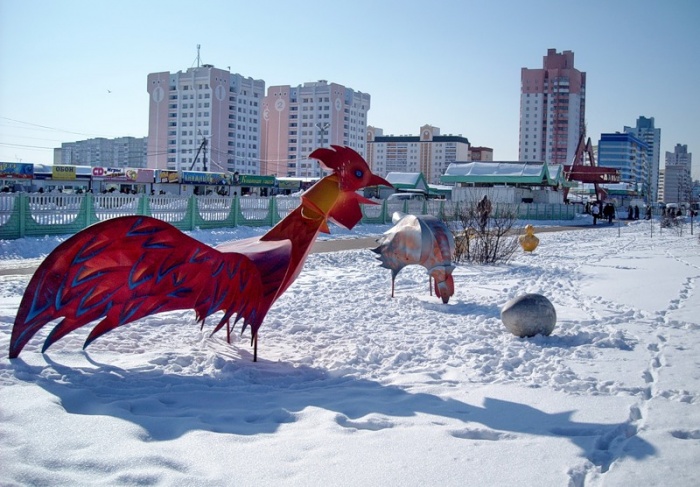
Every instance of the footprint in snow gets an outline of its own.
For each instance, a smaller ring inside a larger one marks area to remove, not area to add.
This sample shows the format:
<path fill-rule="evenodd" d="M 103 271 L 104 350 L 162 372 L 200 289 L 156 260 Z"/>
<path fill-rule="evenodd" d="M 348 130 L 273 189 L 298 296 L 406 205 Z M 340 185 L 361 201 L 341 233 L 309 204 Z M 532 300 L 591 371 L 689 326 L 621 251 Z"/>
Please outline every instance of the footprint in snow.
<path fill-rule="evenodd" d="M 362 420 L 353 421 L 343 415 L 337 415 L 335 419 L 337 424 L 343 427 L 351 429 L 360 430 L 379 431 L 384 429 L 393 427 L 394 423 L 384 418 L 370 418 Z"/>
<path fill-rule="evenodd" d="M 700 430 L 675 430 L 671 432 L 672 436 L 678 439 L 687 440 L 700 440 Z"/>
<path fill-rule="evenodd" d="M 491 441 L 508 440 L 516 438 L 516 435 L 485 429 L 462 429 L 451 432 L 451 435 L 456 438 L 474 440 Z"/>

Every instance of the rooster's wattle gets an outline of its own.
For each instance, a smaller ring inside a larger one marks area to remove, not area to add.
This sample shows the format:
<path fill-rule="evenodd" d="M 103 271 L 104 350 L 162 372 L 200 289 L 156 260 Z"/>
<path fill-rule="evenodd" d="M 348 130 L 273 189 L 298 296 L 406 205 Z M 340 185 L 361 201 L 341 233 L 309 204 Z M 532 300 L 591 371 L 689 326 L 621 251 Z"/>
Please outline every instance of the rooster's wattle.
<path fill-rule="evenodd" d="M 373 203 L 355 192 L 367 186 L 391 185 L 381 177 L 374 175 L 360 155 L 348 147 L 332 146 L 315 150 L 309 157 L 319 160 L 323 167 L 333 172 L 319 181 L 302 195 L 300 205 L 263 236 L 223 244 L 212 248 L 184 234 L 168 223 L 146 216 L 120 217 L 92 225 L 65 241 L 46 257 L 33 276 L 23 296 L 13 327 L 9 350 L 9 358 L 16 358 L 27 343 L 44 325 L 58 318 L 63 318 L 48 335 L 42 351 L 67 334 L 93 321 L 100 320 L 87 337 L 85 347 L 101 335 L 118 327 L 155 313 L 194 308 L 198 321 L 204 322 L 205 318 L 219 311 L 224 313 L 213 333 L 228 325 L 231 318 L 243 319 L 243 331 L 249 326 L 256 360 L 258 330 L 271 306 L 298 276 L 319 232 L 329 233 L 327 221 L 331 220 L 347 228 L 355 226 L 362 217 L 360 203 Z"/>

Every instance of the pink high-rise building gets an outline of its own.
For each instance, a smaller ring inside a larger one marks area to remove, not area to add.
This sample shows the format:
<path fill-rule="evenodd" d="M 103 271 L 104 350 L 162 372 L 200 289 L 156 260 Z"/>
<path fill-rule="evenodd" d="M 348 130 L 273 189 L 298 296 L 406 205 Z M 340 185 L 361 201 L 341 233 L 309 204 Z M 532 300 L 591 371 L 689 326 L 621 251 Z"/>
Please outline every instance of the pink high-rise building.
<path fill-rule="evenodd" d="M 543 60 L 543 68 L 537 69 L 521 68 L 521 91 L 519 141 L 519 160 L 524 161 L 538 161 L 553 164 L 571 164 L 573 160 L 580 137 L 585 135 L 585 106 L 586 74 L 574 68 L 574 54 L 571 50 L 557 53 L 555 49 L 549 49 Z"/>
<path fill-rule="evenodd" d="M 333 145 L 350 146 L 364 157 L 366 153 L 366 145 L 367 113 L 370 107 L 370 94 L 355 91 L 342 85 L 321 80 L 294 87 L 287 85 L 269 87 L 262 104 L 262 161 L 261 174 L 288 177 L 302 177 L 315 178 L 324 175 L 317 161 L 309 159 L 309 154 L 317 148 Z"/>

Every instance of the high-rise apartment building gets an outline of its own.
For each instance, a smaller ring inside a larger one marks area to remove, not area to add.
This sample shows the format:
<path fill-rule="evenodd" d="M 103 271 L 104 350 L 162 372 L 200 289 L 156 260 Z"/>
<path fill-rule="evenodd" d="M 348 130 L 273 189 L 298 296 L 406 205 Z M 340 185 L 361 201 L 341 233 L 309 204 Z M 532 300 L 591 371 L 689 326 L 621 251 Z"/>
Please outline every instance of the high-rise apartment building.
<path fill-rule="evenodd" d="M 624 126 L 624 132 L 631 134 L 646 143 L 647 147 L 647 163 L 649 167 L 650 198 L 649 203 L 658 201 L 659 191 L 660 147 L 661 128 L 655 128 L 654 117 L 648 118 L 641 116 L 637 119 L 635 127 Z"/>
<path fill-rule="evenodd" d="M 320 177 L 324 174 L 318 162 L 307 157 L 317 148 L 333 145 L 349 146 L 366 157 L 366 145 L 367 113 L 370 108 L 370 95 L 338 84 L 321 80 L 317 82 L 308 82 L 298 86 L 283 85 L 269 87 L 262 104 L 262 161 L 261 174 L 288 177 Z"/>
<path fill-rule="evenodd" d="M 368 145 L 367 162 L 374 173 L 384 177 L 391 172 L 397 172 L 422 173 L 429 184 L 440 184 L 440 178 L 451 163 L 458 162 L 470 162 L 470 142 L 466 137 L 451 135 L 440 135 L 440 128 L 429 125 L 420 128 L 420 136 L 384 136 L 381 128 L 367 127 L 367 141 Z"/>
<path fill-rule="evenodd" d="M 647 158 L 648 152 L 648 147 L 646 143 L 630 133 L 603 133 L 599 141 L 598 146 L 597 162 L 599 166 L 615 168 L 620 172 L 620 182 L 630 183 L 637 189 L 637 193 L 650 203 L 654 201 L 650 196 L 650 172 Z"/>
<path fill-rule="evenodd" d="M 61 144 L 61 148 L 54 152 L 54 164 L 83 165 L 101 167 L 145 168 L 147 164 L 147 138 L 120 137 L 115 139 L 97 138 Z"/>
<path fill-rule="evenodd" d="M 665 184 L 665 168 L 660 168 L 659 170 L 658 189 L 658 202 L 662 202 L 665 201 L 665 196 L 664 192 Z"/>
<path fill-rule="evenodd" d="M 261 141 L 260 130 L 261 104 L 265 91 L 265 81 L 242 76 L 207 64 L 184 71 L 150 73 L 147 79 L 147 90 L 150 96 L 148 144 L 148 167 L 156 169 L 191 170 L 248 174 L 260 174 L 260 161 Z"/>
<path fill-rule="evenodd" d="M 687 145 L 676 144 L 674 152 L 665 152 L 664 184 L 663 199 L 664 203 L 686 203 L 690 202 L 692 191 L 692 180 L 691 176 L 692 162 L 692 154 L 687 151 Z"/>
<path fill-rule="evenodd" d="M 543 68 L 537 69 L 521 68 L 521 91 L 519 141 L 519 160 L 524 161 L 538 161 L 550 164 L 572 164 L 580 137 L 585 134 L 586 74 L 574 68 L 574 54 L 571 50 L 557 53 L 555 49 L 549 49 L 543 60 Z"/>

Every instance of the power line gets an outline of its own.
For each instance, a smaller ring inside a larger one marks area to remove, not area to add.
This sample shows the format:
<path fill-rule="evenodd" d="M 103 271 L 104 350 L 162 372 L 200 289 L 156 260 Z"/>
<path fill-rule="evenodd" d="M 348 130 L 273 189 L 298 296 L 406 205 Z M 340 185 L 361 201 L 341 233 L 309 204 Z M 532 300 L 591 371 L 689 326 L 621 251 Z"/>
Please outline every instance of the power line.
<path fill-rule="evenodd" d="M 17 123 L 18 123 L 35 127 L 43 128 L 43 129 L 56 131 L 66 133 L 91 137 L 102 137 L 101 135 L 97 134 L 86 133 L 67 130 L 33 123 L 19 120 L 6 117 L 0 117 L 2 119 Z"/>
<path fill-rule="evenodd" d="M 62 140 L 50 139 L 43 137 L 37 137 L 17 135 L 11 135 L 0 133 L 0 137 L 7 138 L 14 138 L 25 139 L 38 140 L 46 142 L 50 142 L 63 143 L 63 141 Z M 5 126 L 2 124 L 0 124 L 0 126 Z"/>
<path fill-rule="evenodd" d="M 25 148 L 34 149 L 40 149 L 53 150 L 56 148 L 54 147 L 37 146 L 31 145 L 17 144 L 0 142 L 0 146 L 13 147 Z"/>

